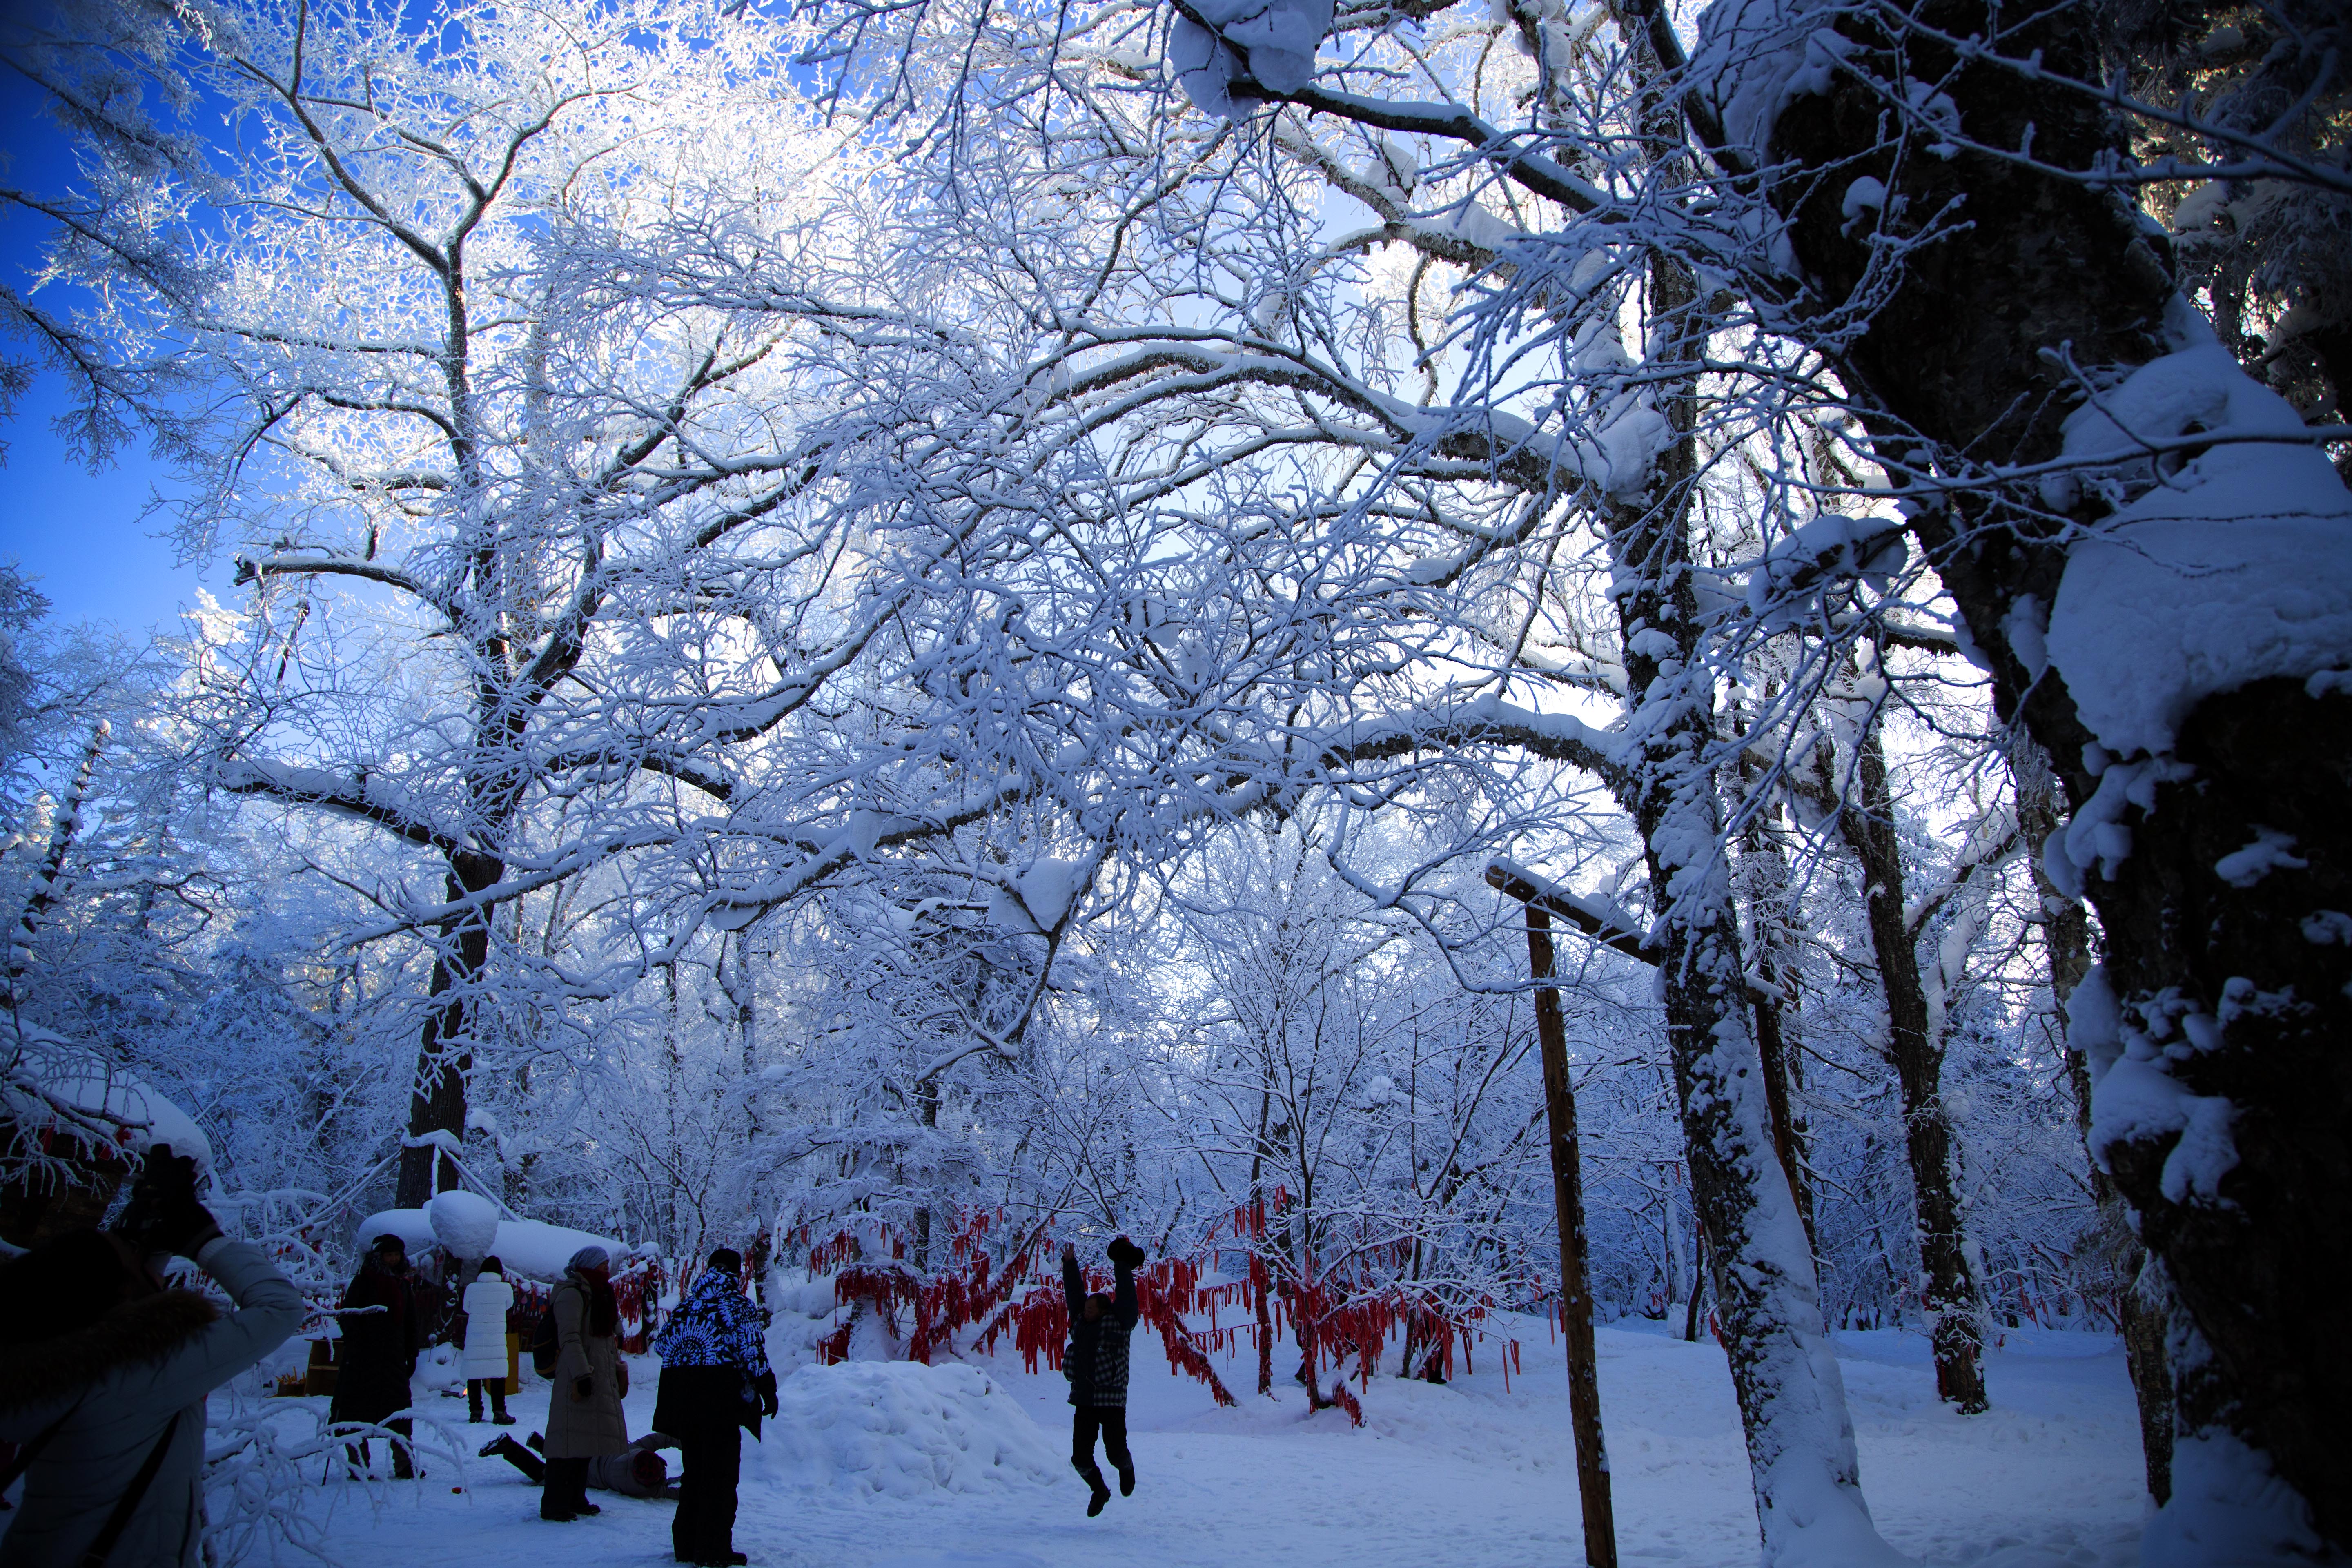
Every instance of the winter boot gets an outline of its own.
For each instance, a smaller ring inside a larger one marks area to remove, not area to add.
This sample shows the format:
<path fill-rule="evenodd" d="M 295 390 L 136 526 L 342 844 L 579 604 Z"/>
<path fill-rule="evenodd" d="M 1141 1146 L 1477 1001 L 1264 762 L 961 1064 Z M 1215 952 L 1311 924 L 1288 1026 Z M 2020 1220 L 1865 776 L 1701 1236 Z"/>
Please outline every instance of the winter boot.
<path fill-rule="evenodd" d="M 1098 1468 L 1089 1464 L 1083 1467 L 1075 1467 L 1092 1489 L 1087 1511 L 1089 1518 L 1098 1516 L 1105 1507 L 1111 1494 Z"/>
<path fill-rule="evenodd" d="M 1118 1464 L 1118 1472 L 1119 1479 L 1119 1492 L 1122 1497 L 1132 1497 L 1135 1489 L 1136 1479 L 1136 1470 L 1131 1459 Z"/>

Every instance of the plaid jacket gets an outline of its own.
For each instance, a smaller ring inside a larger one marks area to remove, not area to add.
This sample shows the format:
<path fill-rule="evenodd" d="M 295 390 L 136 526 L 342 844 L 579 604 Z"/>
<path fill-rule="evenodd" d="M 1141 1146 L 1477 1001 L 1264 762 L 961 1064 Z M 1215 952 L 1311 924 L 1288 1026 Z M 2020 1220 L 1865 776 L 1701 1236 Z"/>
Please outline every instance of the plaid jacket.
<path fill-rule="evenodd" d="M 1069 1404 L 1079 1407 L 1123 1408 L 1126 1403 L 1129 1367 L 1130 1335 L 1140 1318 L 1132 1266 L 1118 1264 L 1113 1306 L 1099 1319 L 1089 1323 L 1083 1313 L 1087 1296 L 1083 1278 L 1074 1260 L 1065 1260 L 1063 1283 L 1070 1322 L 1071 1340 L 1065 1360 L 1065 1373 L 1070 1383 Z"/>

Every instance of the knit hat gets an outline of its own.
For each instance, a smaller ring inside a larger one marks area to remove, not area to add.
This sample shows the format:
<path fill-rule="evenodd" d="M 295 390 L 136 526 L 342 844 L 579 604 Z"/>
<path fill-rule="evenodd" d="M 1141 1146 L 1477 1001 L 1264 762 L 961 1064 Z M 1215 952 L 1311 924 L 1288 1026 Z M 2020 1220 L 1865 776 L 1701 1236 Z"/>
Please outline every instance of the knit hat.
<path fill-rule="evenodd" d="M 608 1265 L 610 1258 L 607 1249 L 599 1245 L 591 1244 L 581 1248 L 571 1257 L 568 1268 L 577 1270 L 586 1270 Z"/>

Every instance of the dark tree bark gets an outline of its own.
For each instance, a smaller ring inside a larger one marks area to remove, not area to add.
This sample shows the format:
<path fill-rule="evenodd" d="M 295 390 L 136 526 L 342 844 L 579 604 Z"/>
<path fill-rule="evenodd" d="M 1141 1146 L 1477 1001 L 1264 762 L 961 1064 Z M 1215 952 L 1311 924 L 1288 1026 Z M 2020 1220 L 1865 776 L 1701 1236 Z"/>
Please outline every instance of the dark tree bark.
<path fill-rule="evenodd" d="M 2129 1224 L 2120 1192 L 2094 1156 L 2089 1176 L 2099 1215 L 2098 1242 L 2109 1248 L 2121 1284 L 2116 1307 L 2138 1413 L 2147 1492 L 2160 1505 L 2169 1500 L 2173 1435 L 2173 1391 L 2165 1346 L 2169 1292 L 2162 1284 L 2161 1265 L 2153 1265 Z M 2046 757 L 2031 740 L 2020 736 L 2011 747 L 2020 827 L 2029 853 L 2042 912 L 2042 928 L 2062 1030 L 2065 1005 L 2092 966 L 2089 917 L 2079 900 L 2069 899 L 2051 882 L 2042 862 L 2045 848 L 2059 827 L 2055 779 Z M 2091 1141 L 2092 1088 L 2085 1054 L 2068 1039 L 2063 1055 L 2075 1103 L 2077 1126 L 2088 1150 Z"/>
<path fill-rule="evenodd" d="M 456 1172 L 442 1156 L 438 1134 L 462 1142 L 465 1135 L 478 997 L 475 989 L 487 966 L 493 910 L 487 905 L 477 905 L 439 923 L 428 990 L 428 1006 L 413 1079 L 406 1142 L 398 1164 L 395 1205 L 406 1208 L 422 1207 L 436 1193 L 457 1184 Z M 494 886 L 504 873 L 504 864 L 486 857 L 466 856 L 446 877 L 445 896 L 451 904 Z"/>
<path fill-rule="evenodd" d="M 2352 1358 L 2322 1351 L 2352 1339 L 2352 945 L 2309 937 L 2352 906 L 2352 697 L 2283 676 L 2202 700 L 2178 728 L 2173 773 L 2121 811 L 2130 853 L 2086 887 L 2108 943 L 2103 984 L 2121 1004 L 2120 1031 L 2078 1040 L 2097 1079 L 2124 1051 L 2225 1120 L 2231 1163 L 2209 1192 L 2167 1173 L 2183 1142 L 2180 1126 L 2127 1124 L 2097 1149 L 2169 1278 L 2200 1352 L 2194 1376 L 2177 1367 L 2176 1412 L 2183 1435 L 2231 1436 L 2263 1456 L 2310 1507 L 2316 1531 L 2337 1548 L 2352 1547 L 2352 1447 L 2341 1436 L 2342 1411 L 2352 1404 Z M 2092 182 L 2043 170 L 2090 171 L 2129 153 L 2125 130 L 2095 97 L 1927 37 L 1998 37 L 2000 53 L 2084 81 L 2101 79 L 2095 41 L 2080 7 L 2028 19 L 1975 0 L 1933 0 L 1912 13 L 1824 12 L 1854 48 L 1823 92 L 1797 99 L 1778 120 L 1770 150 L 1790 170 L 1769 185 L 1816 304 L 1855 300 L 1881 242 L 1841 210 L 1851 180 L 1866 174 L 1885 183 L 1891 231 L 1964 217 L 1913 253 L 1891 291 L 1875 277 L 1866 329 L 1821 344 L 1864 402 L 1872 436 L 1898 481 L 1967 461 L 2029 464 L 2054 459 L 2081 389 L 2061 357 L 2111 375 L 2168 353 L 2165 315 L 2175 291 L 2167 258 L 2126 202 Z M 2063 679 L 2011 637 L 2025 598 L 2054 604 L 2071 529 L 2097 522 L 2109 504 L 2092 486 L 2064 519 L 1986 487 L 1921 505 L 1911 522 L 1993 674 L 2000 710 L 2048 751 L 2078 812 L 2097 787 L 2100 758 Z M 1888 128 L 1909 80 L 1937 84 L 1976 148 L 2031 148 L 2041 168 L 1964 146 L 1948 157 L 1897 146 Z M 2293 837 L 2301 865 L 2233 886 L 2215 864 L 2250 844 L 2256 824 Z M 2212 1025 L 2183 1049 L 2183 1009 Z"/>
<path fill-rule="evenodd" d="M 1814 760 L 1826 795 L 1841 803 L 1835 816 L 1841 837 L 1861 868 L 1867 921 L 1888 1016 L 1888 1057 L 1896 1072 L 1904 1110 L 1906 1159 L 1913 1184 L 1923 1311 L 1928 1321 L 1938 1396 L 1965 1415 L 1987 1409 L 1978 1283 L 1969 1265 L 1961 1205 L 1955 1178 L 1956 1143 L 1941 1095 L 1943 1044 L 1931 1020 L 1906 910 L 1906 882 L 1877 714 L 1866 719 L 1853 757 L 1853 779 L 1841 791 L 1827 736 L 1820 740 Z"/>
<path fill-rule="evenodd" d="M 1743 749 L 1740 762 L 1743 787 L 1750 795 L 1741 830 L 1739 860 L 1752 933 L 1750 947 L 1759 982 L 1752 997 L 1756 1036 L 1778 1155 L 1790 1184 L 1810 1247 L 1819 1259 L 1813 1194 L 1808 1172 L 1805 1125 L 1793 1102 L 1792 1090 L 1801 1085 L 1791 1026 L 1799 1020 L 1794 894 L 1785 851 L 1775 828 L 1779 807 L 1777 792 L 1768 801 L 1753 798 L 1765 771 L 1751 749 Z"/>

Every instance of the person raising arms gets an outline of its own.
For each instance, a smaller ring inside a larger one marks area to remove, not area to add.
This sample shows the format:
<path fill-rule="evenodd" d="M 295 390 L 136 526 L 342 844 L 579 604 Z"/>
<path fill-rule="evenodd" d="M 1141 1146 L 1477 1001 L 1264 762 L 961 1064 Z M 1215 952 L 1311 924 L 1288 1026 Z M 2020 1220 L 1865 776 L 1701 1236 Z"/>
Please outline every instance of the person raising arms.
<path fill-rule="evenodd" d="M 1115 1293 L 1087 1295 L 1074 1245 L 1066 1243 L 1062 1250 L 1063 1283 L 1071 1336 L 1064 1364 L 1070 1385 L 1069 1403 L 1074 1406 L 1072 1464 L 1091 1489 L 1088 1517 L 1099 1515 L 1111 1494 L 1093 1456 L 1097 1432 L 1105 1452 L 1118 1472 L 1121 1496 L 1132 1496 L 1137 1475 L 1127 1440 L 1126 1408 L 1131 1333 L 1140 1318 L 1133 1273 L 1146 1255 L 1124 1235 L 1115 1237 L 1106 1251 L 1116 1270 Z"/>

